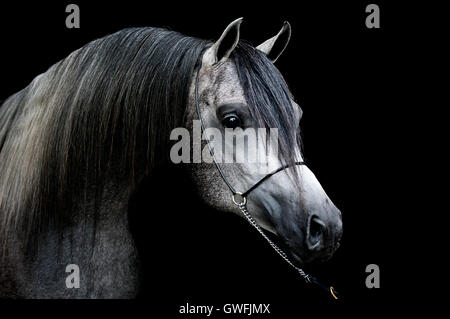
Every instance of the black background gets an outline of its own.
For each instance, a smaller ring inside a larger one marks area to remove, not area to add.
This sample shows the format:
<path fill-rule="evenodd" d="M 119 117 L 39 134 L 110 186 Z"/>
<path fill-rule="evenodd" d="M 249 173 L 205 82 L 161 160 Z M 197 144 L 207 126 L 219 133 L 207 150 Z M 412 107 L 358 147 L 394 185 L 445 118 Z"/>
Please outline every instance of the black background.
<path fill-rule="evenodd" d="M 241 37 L 256 45 L 275 34 L 286 19 L 291 23 L 293 32 L 290 44 L 277 64 L 304 112 L 302 126 L 306 161 L 333 201 L 343 211 L 344 235 L 342 246 L 331 261 L 306 269 L 322 280 L 335 286 L 344 296 L 344 300 L 337 302 L 321 291 L 305 285 L 291 269 L 273 252 L 244 220 L 233 215 L 214 211 L 197 201 L 188 181 L 177 168 L 163 169 L 146 181 L 133 199 L 130 214 L 133 230 L 142 258 L 143 277 L 141 293 L 137 301 L 122 303 L 74 303 L 78 306 L 101 311 L 108 309 L 127 312 L 138 309 L 147 314 L 164 311 L 164 317 L 177 317 L 178 306 L 186 304 L 272 303 L 272 318 L 292 318 L 333 307 L 365 305 L 371 310 L 388 301 L 394 301 L 402 292 L 402 244 L 398 239 L 398 221 L 405 213 L 402 196 L 398 191 L 406 176 L 399 156 L 403 151 L 406 133 L 402 130 L 406 105 L 401 104 L 400 85 L 408 60 L 402 48 L 413 32 L 401 20 L 405 15 L 405 8 L 383 1 L 376 1 L 381 10 L 381 29 L 366 29 L 365 24 L 367 1 L 353 1 L 307 2 L 288 4 L 277 1 L 266 5 L 261 2 L 186 2 L 123 1 L 119 3 L 76 1 L 81 11 L 81 29 L 65 28 L 65 6 L 73 2 L 62 1 L 58 3 L 1 5 L 2 17 L 0 21 L 2 44 L 0 100 L 27 86 L 34 77 L 71 52 L 92 40 L 130 26 L 150 26 L 167 27 L 185 34 L 207 39 L 217 39 L 228 23 L 242 15 Z M 365 266 L 372 263 L 379 264 L 381 271 L 381 289 L 367 289 L 365 285 Z M 72 304 L 63 303 L 68 307 L 74 309 Z"/>

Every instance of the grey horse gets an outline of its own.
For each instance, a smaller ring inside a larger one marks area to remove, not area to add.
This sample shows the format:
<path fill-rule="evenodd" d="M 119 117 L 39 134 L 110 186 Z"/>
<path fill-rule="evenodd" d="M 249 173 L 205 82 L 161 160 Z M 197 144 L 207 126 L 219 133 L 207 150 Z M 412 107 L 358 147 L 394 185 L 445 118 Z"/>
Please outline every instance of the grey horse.
<path fill-rule="evenodd" d="M 333 204 L 307 165 L 298 166 L 291 164 L 302 160 L 299 124 L 302 112 L 274 64 L 288 44 L 291 31 L 290 25 L 286 22 L 279 33 L 256 47 L 240 39 L 241 18 L 228 25 L 218 40 L 214 42 L 189 37 L 173 31 L 151 27 L 126 29 L 89 43 L 54 65 L 33 80 L 30 85 L 7 99 L 0 107 L 0 297 L 34 298 L 132 298 L 137 295 L 139 286 L 138 253 L 130 232 L 127 215 L 130 199 L 143 178 L 170 161 L 171 131 L 181 127 L 194 134 L 197 102 L 205 127 L 224 133 L 233 129 L 237 138 L 249 128 L 277 128 L 277 144 L 268 144 L 257 151 L 270 154 L 264 164 L 246 162 L 234 163 L 220 162 L 221 171 L 237 189 L 247 189 L 263 176 L 254 165 L 264 165 L 270 169 L 285 165 L 290 167 L 270 177 L 247 197 L 247 207 L 259 225 L 266 230 L 275 234 L 288 248 L 288 254 L 296 265 L 330 258 L 339 245 L 342 232 L 341 213 Z M 215 165 L 209 160 L 183 164 L 203 201 L 212 208 L 243 215 L 231 199 L 230 192 Z M 80 270 L 79 287 L 68 287 L 68 265 L 75 265 Z M 193 140 L 193 147 L 203 147 L 206 141 L 202 138 Z M 238 152 L 226 143 L 222 155 Z M 218 142 L 210 141 L 218 149 Z"/>

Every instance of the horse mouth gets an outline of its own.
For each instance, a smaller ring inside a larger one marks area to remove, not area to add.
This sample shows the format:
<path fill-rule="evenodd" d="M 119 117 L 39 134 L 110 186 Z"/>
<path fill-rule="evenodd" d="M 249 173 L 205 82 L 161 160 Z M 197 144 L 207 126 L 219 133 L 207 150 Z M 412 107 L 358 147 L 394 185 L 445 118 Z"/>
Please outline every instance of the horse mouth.
<path fill-rule="evenodd" d="M 304 266 L 307 264 L 325 263 L 331 259 L 336 251 L 340 245 L 339 241 L 333 245 L 326 248 L 318 252 L 303 252 L 302 250 L 296 249 L 292 247 L 289 247 L 288 254 L 292 260 L 293 263 L 297 266 Z"/>

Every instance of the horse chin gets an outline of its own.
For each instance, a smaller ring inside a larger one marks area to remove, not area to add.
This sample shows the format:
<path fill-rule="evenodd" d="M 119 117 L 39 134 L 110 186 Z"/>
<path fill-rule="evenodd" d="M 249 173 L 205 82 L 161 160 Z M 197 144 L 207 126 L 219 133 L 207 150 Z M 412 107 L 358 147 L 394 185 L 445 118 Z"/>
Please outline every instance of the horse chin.
<path fill-rule="evenodd" d="M 338 248 L 340 244 L 338 242 L 335 246 L 319 253 L 306 253 L 301 250 L 297 249 L 289 249 L 288 254 L 291 258 L 293 263 L 297 266 L 301 267 L 307 264 L 315 264 L 324 263 L 330 260 L 333 256 L 335 252 Z"/>
<path fill-rule="evenodd" d="M 308 263 L 304 260 L 304 258 L 300 257 L 299 254 L 296 253 L 292 251 L 289 251 L 289 255 L 291 256 L 292 260 L 293 263 L 297 266 L 301 267 Z"/>

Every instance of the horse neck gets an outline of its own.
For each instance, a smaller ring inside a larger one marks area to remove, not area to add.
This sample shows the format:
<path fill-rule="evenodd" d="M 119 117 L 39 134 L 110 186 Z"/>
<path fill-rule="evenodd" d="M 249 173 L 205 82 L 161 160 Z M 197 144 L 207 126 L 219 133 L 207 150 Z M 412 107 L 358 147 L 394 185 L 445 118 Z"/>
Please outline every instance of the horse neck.
<path fill-rule="evenodd" d="M 106 179 L 100 203 L 96 203 L 94 196 L 88 196 L 84 199 L 78 198 L 80 204 L 75 206 L 71 209 L 72 221 L 59 230 L 51 228 L 40 237 L 36 248 L 32 256 L 28 255 L 25 251 L 12 257 L 9 263 L 16 279 L 17 295 L 26 297 L 63 298 L 96 298 L 133 297 L 138 283 L 137 273 L 137 252 L 128 225 L 128 200 L 133 190 L 130 184 L 118 184 L 111 179 Z M 66 289 L 65 278 L 69 275 L 64 272 L 68 264 L 74 264 L 78 266 L 82 275 L 81 285 L 79 289 Z M 21 246 L 20 239 L 15 239 L 20 242 L 11 242 L 11 251 L 15 251 L 17 247 Z"/>

